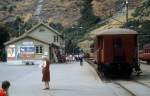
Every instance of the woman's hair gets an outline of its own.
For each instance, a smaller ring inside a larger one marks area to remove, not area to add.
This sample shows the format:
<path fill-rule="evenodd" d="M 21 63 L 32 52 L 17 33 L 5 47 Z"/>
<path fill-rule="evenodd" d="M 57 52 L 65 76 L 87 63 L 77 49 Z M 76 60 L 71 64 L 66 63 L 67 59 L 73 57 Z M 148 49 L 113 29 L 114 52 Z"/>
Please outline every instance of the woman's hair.
<path fill-rule="evenodd" d="M 10 85 L 10 82 L 8 81 L 3 81 L 2 84 L 2 88 L 4 89 L 8 89 Z"/>

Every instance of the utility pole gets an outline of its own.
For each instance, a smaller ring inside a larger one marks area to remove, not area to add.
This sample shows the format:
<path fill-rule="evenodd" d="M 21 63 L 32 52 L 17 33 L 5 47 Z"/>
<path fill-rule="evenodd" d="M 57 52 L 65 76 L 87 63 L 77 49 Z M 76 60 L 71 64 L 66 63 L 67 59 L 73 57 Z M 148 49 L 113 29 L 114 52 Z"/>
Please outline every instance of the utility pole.
<path fill-rule="evenodd" d="M 21 29 L 20 20 L 18 25 L 19 33 L 19 37 L 21 34 Z"/>
<path fill-rule="evenodd" d="M 126 0 L 125 4 L 126 8 L 126 25 L 128 28 L 128 4 L 129 4 L 128 0 Z"/>
<path fill-rule="evenodd" d="M 81 26 L 79 27 L 80 33 L 81 35 L 82 29 L 84 27 Z M 79 34 L 78 32 L 77 37 Z"/>

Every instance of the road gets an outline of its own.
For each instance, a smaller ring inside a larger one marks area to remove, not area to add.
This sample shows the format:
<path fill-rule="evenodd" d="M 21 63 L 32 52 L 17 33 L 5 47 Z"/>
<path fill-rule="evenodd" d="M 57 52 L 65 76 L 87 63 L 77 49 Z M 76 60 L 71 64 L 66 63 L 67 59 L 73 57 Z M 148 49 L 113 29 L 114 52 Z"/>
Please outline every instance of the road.
<path fill-rule="evenodd" d="M 4 80 L 8 80 L 11 82 L 11 86 L 9 90 L 9 92 L 10 96 L 150 96 L 150 88 L 147 87 L 143 85 L 139 85 L 141 83 L 136 84 L 137 82 L 125 80 L 116 80 L 115 82 L 119 83 L 119 85 L 113 82 L 103 82 L 98 76 L 94 69 L 87 63 L 85 61 L 83 66 L 79 66 L 79 62 L 71 62 L 73 63 L 61 64 L 51 64 L 50 71 L 51 69 L 51 75 L 50 90 L 43 90 L 42 91 L 43 85 L 41 81 L 42 74 L 41 73 L 41 69 L 37 66 L 39 65 L 19 65 L 1 64 L 0 62 L 0 82 Z M 149 71 L 146 69 L 150 69 L 146 66 L 148 65 L 143 65 L 143 68 L 147 68 L 143 71 Z M 141 76 L 141 78 L 137 79 L 137 80 L 141 82 L 141 79 L 143 80 L 145 78 Z M 129 88 L 126 91 L 125 88 Z M 133 94 L 135 94 L 137 95 L 133 95 Z"/>

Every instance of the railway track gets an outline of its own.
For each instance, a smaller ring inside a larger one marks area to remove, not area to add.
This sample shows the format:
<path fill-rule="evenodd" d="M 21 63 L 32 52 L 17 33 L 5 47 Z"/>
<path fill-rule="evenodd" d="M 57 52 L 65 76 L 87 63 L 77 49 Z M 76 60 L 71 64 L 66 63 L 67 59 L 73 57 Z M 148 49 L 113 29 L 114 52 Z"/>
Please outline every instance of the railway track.
<path fill-rule="evenodd" d="M 109 87 L 116 95 L 117 96 L 150 96 L 150 79 L 147 78 L 150 78 L 149 74 L 149 70 L 148 72 L 150 66 L 143 65 L 142 67 L 144 71 L 145 75 L 143 76 L 142 74 L 142 77 L 136 77 L 138 76 L 134 77 L 134 76 L 131 78 L 126 78 L 128 79 L 123 78 L 119 79 L 121 78 L 107 78 L 102 75 L 99 74 L 100 79 L 105 83 L 105 86 L 106 84 L 108 88 Z M 91 64 L 91 65 L 95 65 L 93 64 L 90 62 L 89 62 L 90 60 L 87 62 Z"/>
<path fill-rule="evenodd" d="M 121 88 L 125 91 L 129 93 L 127 94 L 131 94 L 130 95 L 131 96 L 150 96 L 150 86 L 140 81 L 134 80 L 127 81 L 125 80 L 118 80 L 120 81 L 116 80 L 114 81 L 112 80 L 111 82 Z M 128 96 L 129 96 L 129 95 L 127 95 Z"/>
<path fill-rule="evenodd" d="M 136 82 L 140 84 L 149 88 L 150 88 L 150 85 L 148 85 L 140 81 L 136 80 L 133 80 Z"/>
<path fill-rule="evenodd" d="M 114 84 L 118 85 L 118 86 L 127 92 L 132 96 L 136 96 L 136 94 L 131 91 L 124 86 L 120 83 L 116 82 L 114 82 Z"/>
<path fill-rule="evenodd" d="M 132 80 L 106 80 L 108 81 L 104 81 L 105 85 L 109 88 L 114 92 L 116 96 L 150 96 L 150 81 L 149 84 L 146 84 L 140 81 Z"/>

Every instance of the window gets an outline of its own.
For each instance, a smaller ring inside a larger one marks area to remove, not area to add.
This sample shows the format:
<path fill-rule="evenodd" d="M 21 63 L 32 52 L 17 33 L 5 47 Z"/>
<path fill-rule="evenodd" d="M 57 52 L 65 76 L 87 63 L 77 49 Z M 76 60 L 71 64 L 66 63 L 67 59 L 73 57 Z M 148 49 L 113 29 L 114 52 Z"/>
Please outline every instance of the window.
<path fill-rule="evenodd" d="M 59 37 L 57 35 L 57 42 L 59 42 Z"/>
<path fill-rule="evenodd" d="M 116 38 L 114 41 L 114 47 L 117 48 L 122 48 L 122 42 L 121 38 Z"/>
<path fill-rule="evenodd" d="M 36 48 L 36 53 L 43 53 L 43 47 L 39 45 L 37 45 Z"/>
<path fill-rule="evenodd" d="M 55 35 L 54 37 L 54 42 L 58 41 L 57 40 L 57 37 Z"/>
<path fill-rule="evenodd" d="M 58 36 L 54 36 L 54 42 L 58 42 L 59 41 L 59 37 Z"/>

